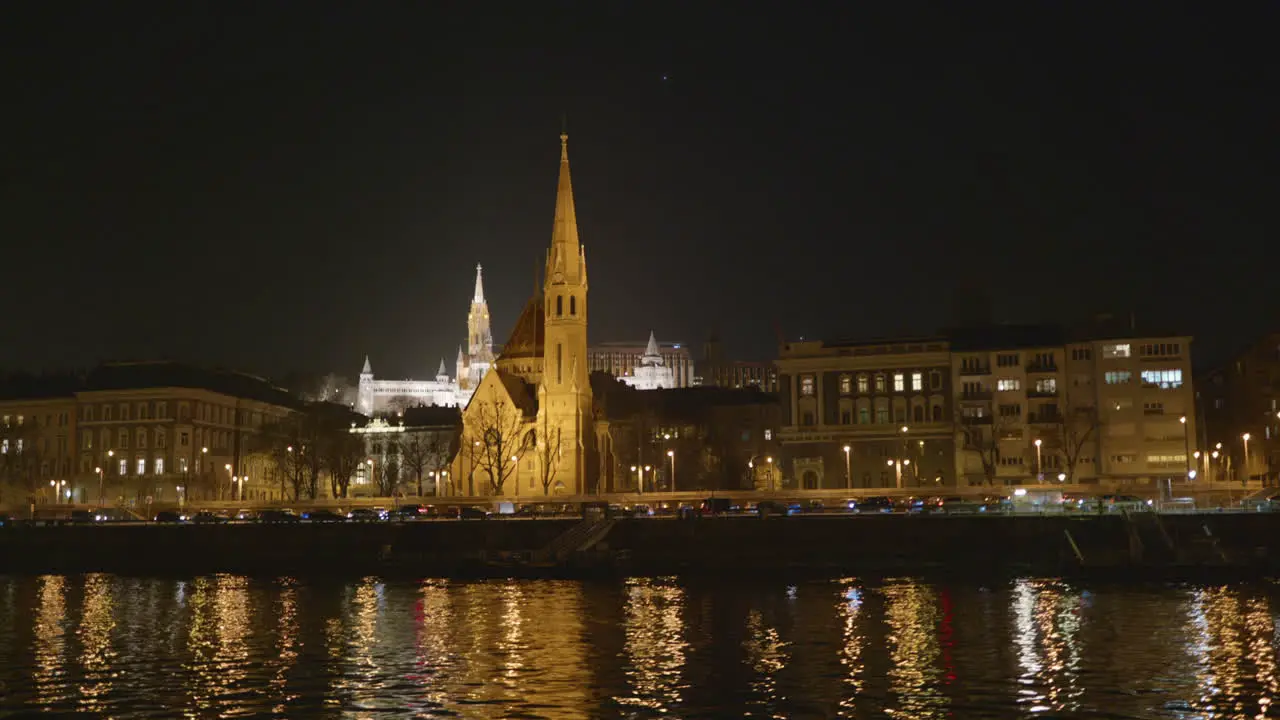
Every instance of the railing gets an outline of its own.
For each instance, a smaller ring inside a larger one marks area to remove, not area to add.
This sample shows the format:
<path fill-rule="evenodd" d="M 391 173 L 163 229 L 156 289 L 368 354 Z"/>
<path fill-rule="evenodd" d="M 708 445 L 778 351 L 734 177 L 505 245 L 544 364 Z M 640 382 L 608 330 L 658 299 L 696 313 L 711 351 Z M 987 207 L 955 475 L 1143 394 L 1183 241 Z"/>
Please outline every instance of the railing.
<path fill-rule="evenodd" d="M 1059 393 L 1056 389 L 1051 390 L 1043 389 L 1029 389 L 1026 395 L 1030 398 L 1053 398 L 1058 397 Z"/>
<path fill-rule="evenodd" d="M 959 371 L 960 376 L 991 375 L 991 369 L 990 365 L 986 365 L 982 366 L 962 366 Z"/>
<path fill-rule="evenodd" d="M 1033 363 L 1026 366 L 1026 372 L 1031 373 L 1041 373 L 1058 372 L 1058 368 L 1055 363 Z"/>
<path fill-rule="evenodd" d="M 990 400 L 993 396 L 992 391 L 988 390 L 982 391 L 963 391 L 961 394 L 961 400 Z"/>

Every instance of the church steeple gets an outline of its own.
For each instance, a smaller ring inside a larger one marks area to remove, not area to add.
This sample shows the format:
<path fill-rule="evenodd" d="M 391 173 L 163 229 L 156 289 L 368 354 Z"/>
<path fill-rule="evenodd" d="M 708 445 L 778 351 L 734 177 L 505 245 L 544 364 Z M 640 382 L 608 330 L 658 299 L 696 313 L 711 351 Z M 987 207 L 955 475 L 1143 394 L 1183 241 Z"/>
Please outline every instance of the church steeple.
<path fill-rule="evenodd" d="M 481 264 L 477 263 L 476 268 L 476 276 L 474 293 L 473 298 L 473 303 L 481 304 L 486 302 L 484 296 L 482 278 L 482 269 Z"/>
<path fill-rule="evenodd" d="M 561 144 L 561 156 L 551 245 L 549 249 L 544 283 L 547 287 L 559 277 L 561 282 L 579 283 L 586 288 L 586 273 L 584 253 L 579 238 L 567 150 L 567 135 L 563 132 L 560 136 Z"/>

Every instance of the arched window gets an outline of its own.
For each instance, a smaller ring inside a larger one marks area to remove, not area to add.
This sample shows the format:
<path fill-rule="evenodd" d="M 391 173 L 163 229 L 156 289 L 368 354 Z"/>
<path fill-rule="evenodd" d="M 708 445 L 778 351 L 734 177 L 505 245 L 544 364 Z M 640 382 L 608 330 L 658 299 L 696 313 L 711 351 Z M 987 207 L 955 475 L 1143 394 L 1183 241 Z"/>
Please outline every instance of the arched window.
<path fill-rule="evenodd" d="M 943 409 L 941 405 L 936 404 L 932 406 L 932 422 L 941 422 L 943 418 Z"/>
<path fill-rule="evenodd" d="M 569 314 L 572 316 L 576 315 L 576 296 L 572 295 L 569 298 Z"/>
<path fill-rule="evenodd" d="M 923 422 L 925 417 L 924 407 L 920 405 L 916 405 L 913 409 L 913 422 Z"/>
<path fill-rule="evenodd" d="M 556 316 L 559 317 L 563 315 L 563 296 L 558 295 L 556 299 Z"/>

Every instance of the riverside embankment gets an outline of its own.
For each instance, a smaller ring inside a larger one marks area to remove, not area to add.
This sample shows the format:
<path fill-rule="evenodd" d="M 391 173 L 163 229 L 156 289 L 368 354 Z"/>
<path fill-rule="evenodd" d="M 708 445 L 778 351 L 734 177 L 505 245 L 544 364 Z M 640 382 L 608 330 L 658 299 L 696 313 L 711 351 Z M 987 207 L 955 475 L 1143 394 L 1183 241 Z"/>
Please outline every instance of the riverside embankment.
<path fill-rule="evenodd" d="M 619 572 L 645 575 L 775 573 L 915 574 L 926 573 L 1169 574 L 1225 571 L 1256 575 L 1280 574 L 1280 514 L 1164 514 L 1140 513 L 1133 516 L 854 516 L 771 518 L 617 519 L 589 553 L 570 553 L 552 561 L 537 561 L 539 552 L 580 524 L 572 519 L 268 525 L 257 524 L 12 527 L 0 531 L 0 572 L 38 573 L 59 572 L 341 574 L 403 574 L 425 576 L 607 574 Z"/>

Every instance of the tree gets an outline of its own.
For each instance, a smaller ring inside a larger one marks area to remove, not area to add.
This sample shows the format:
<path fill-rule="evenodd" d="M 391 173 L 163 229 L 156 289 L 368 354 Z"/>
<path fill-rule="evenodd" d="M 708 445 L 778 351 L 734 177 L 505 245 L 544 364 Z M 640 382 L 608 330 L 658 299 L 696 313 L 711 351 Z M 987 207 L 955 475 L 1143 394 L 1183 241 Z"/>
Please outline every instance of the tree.
<path fill-rule="evenodd" d="M 473 441 L 479 442 L 475 460 L 479 467 L 488 474 L 489 488 L 492 495 L 501 495 L 506 482 L 515 470 L 526 449 L 526 444 L 523 439 L 524 419 L 521 411 L 509 402 L 498 398 L 494 389 L 489 400 L 478 402 L 473 398 L 471 407 L 476 408 L 472 414 L 472 433 Z"/>
<path fill-rule="evenodd" d="M 410 432 L 408 436 L 400 445 L 400 459 L 405 470 L 410 473 L 415 482 L 416 496 L 420 498 L 423 494 L 422 479 L 431 461 L 431 447 L 430 436 L 435 433 L 423 432 Z"/>
<path fill-rule="evenodd" d="M 351 479 L 360 465 L 365 459 L 365 449 L 363 437 L 342 428 L 330 428 L 321 436 L 320 453 L 324 467 L 329 471 L 332 497 L 337 498 L 344 498 L 348 496 Z"/>
<path fill-rule="evenodd" d="M 1065 466 L 1064 471 L 1066 483 L 1072 483 L 1085 446 L 1098 431 L 1101 425 L 1101 418 L 1096 406 L 1073 403 L 1069 392 L 1063 395 L 1065 409 L 1056 415 L 1056 427 L 1061 446 L 1061 452 Z"/>
<path fill-rule="evenodd" d="M 394 447 L 390 447 L 383 462 L 377 463 L 373 469 L 374 478 L 379 497 L 391 497 L 395 495 L 399 488 L 401 476 L 399 457 L 395 454 Z"/>
<path fill-rule="evenodd" d="M 321 424 L 320 418 L 307 410 L 280 419 L 264 427 L 258 438 L 261 450 L 267 454 L 276 473 L 280 479 L 282 496 L 296 500 L 306 498 L 315 499 L 318 495 L 319 477 L 323 468 L 323 459 L 317 450 L 320 442 Z"/>
<path fill-rule="evenodd" d="M 549 495 L 551 487 L 555 481 L 560 462 L 562 449 L 560 428 L 550 429 L 548 423 L 544 422 L 544 430 L 541 437 L 537 442 L 537 448 L 539 463 L 540 479 L 545 495 Z"/>
<path fill-rule="evenodd" d="M 965 450 L 975 453 L 980 460 L 985 481 L 989 485 L 994 485 L 1000 461 L 999 443 L 1003 435 L 1009 428 L 1010 422 L 1001 415 L 985 416 L 967 415 L 962 409 L 957 411 L 957 424 L 961 429 L 963 437 L 963 446 Z"/>

